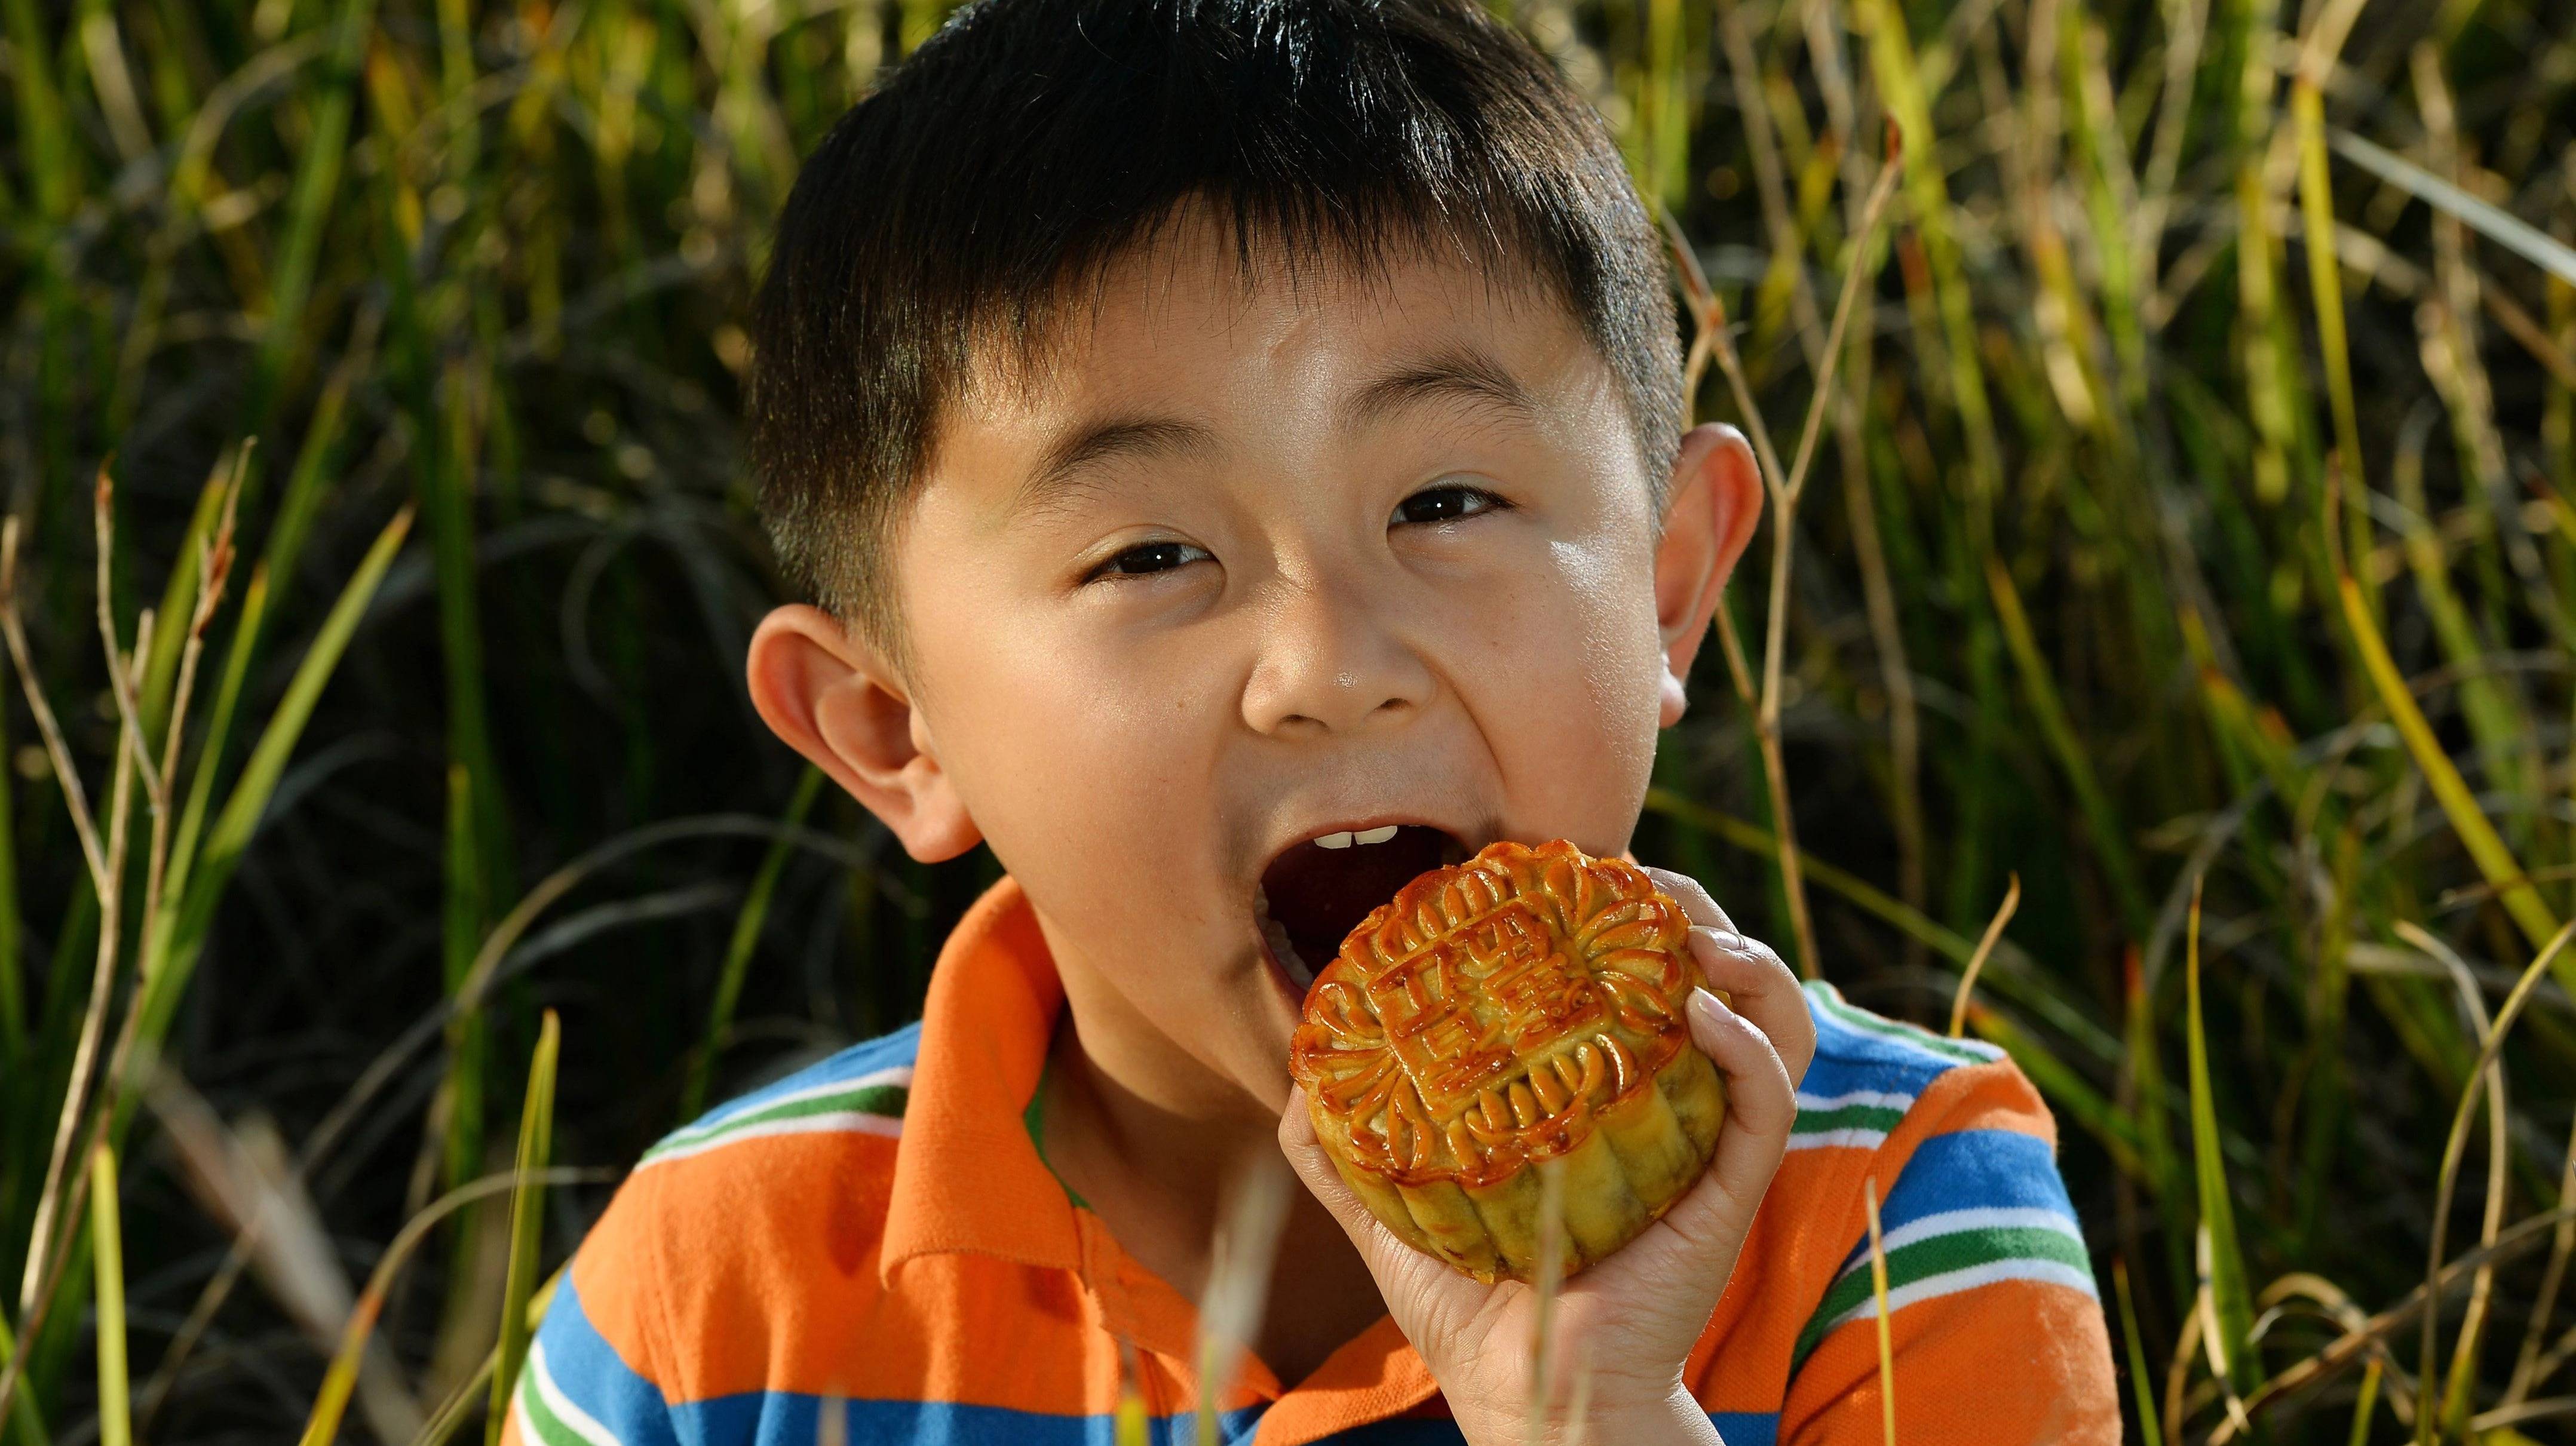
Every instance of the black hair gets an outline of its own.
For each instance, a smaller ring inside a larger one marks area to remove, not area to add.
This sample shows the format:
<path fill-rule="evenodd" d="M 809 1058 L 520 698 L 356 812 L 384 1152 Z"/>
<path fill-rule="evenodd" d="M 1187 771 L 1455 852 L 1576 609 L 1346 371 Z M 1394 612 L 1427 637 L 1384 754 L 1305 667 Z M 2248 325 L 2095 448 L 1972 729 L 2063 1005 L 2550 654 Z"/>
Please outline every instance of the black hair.
<path fill-rule="evenodd" d="M 893 526 L 927 461 L 939 419 L 979 364 L 1034 366 L 1083 288 L 1193 205 L 1228 223 L 1249 284 L 1262 257 L 1321 258 L 1380 269 L 1395 247 L 1448 248 L 1552 290 L 1613 371 L 1657 497 L 1678 446 L 1682 406 L 1678 332 L 1661 245 L 1600 116 L 1528 40 L 1471 0 L 973 0 L 840 119 L 804 166 L 782 213 L 755 309 L 748 428 L 763 514 L 788 581 L 892 653 L 902 649 L 886 566 Z"/>

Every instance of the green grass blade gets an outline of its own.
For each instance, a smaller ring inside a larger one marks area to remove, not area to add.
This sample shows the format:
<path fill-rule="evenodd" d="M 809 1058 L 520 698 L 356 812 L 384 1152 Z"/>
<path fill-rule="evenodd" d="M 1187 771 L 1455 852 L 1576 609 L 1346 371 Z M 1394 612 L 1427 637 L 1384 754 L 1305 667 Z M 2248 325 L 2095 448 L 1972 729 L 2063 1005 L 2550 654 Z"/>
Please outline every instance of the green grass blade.
<path fill-rule="evenodd" d="M 2209 1245 L 2208 1271 L 2228 1389 L 2240 1399 L 2261 1383 L 2261 1372 L 2250 1342 L 2254 1314 L 2247 1274 L 2237 1235 L 2212 1086 L 2202 1002 L 2200 942 L 2200 895 L 2196 882 L 2187 927 L 2186 956 L 2187 1004 L 2187 1067 L 2193 1153 L 2202 1225 Z"/>
<path fill-rule="evenodd" d="M 2151 914 L 2125 832 L 2108 797 L 2097 778 L 2080 737 L 2067 714 L 2007 569 L 1999 559 L 1988 557 L 1987 578 L 2007 647 L 2022 677 L 2024 693 L 2043 736 L 2074 791 L 2131 940 L 2145 941 L 2152 926 Z"/>
<path fill-rule="evenodd" d="M 454 1212 L 514 1188 L 518 1182 L 515 1172 L 478 1179 L 445 1194 L 412 1217 L 386 1248 L 352 1310 L 310 1412 L 299 1446 L 326 1446 L 335 1440 L 357 1381 L 364 1352 L 396 1279 L 433 1228 Z M 538 1185 L 577 1183 L 595 1176 L 599 1172 L 558 1168 L 538 1172 Z"/>
<path fill-rule="evenodd" d="M 90 1163 L 97 1378 L 100 1446 L 133 1446 L 127 1352 L 126 1305 L 117 1167 L 113 1150 L 103 1142 L 94 1149 Z"/>
<path fill-rule="evenodd" d="M 2131 1379 L 2131 1392 L 2138 1416 L 2141 1440 L 2145 1446 L 2165 1446 L 2165 1440 L 2158 1417 L 2153 1380 L 2137 1318 L 2125 1260 L 2114 1259 L 2113 1271 L 2128 1366 Z"/>
<path fill-rule="evenodd" d="M 738 914 L 710 1012 L 706 1034 L 690 1066 L 681 1101 L 680 1122 L 686 1124 L 703 1111 L 713 1068 L 736 1008 L 752 954 L 758 941 L 775 888 L 795 845 L 792 836 L 784 833 L 770 846 Z M 802 826 L 819 792 L 824 776 L 820 769 L 809 767 L 799 782 L 783 819 L 789 830 Z"/>
<path fill-rule="evenodd" d="M 2300 157 L 2300 188 L 2307 259 L 2338 454 L 2343 469 L 2345 546 L 2351 558 L 2368 556 L 2372 539 L 2364 451 L 2360 440 L 2347 337 L 2345 307 L 2339 261 L 2334 245 L 2335 225 L 2321 92 L 2313 81 L 2302 76 L 2292 88 Z M 2377 613 L 2378 598 L 2369 597 Z"/>
<path fill-rule="evenodd" d="M 304 727 L 410 527 L 412 514 L 406 507 L 379 534 L 314 637 L 207 834 L 158 969 L 146 981 L 134 1007 L 144 1011 L 141 1039 L 157 1043 L 167 1028 L 199 943 L 241 854 L 256 829 Z"/>
<path fill-rule="evenodd" d="M 517 1183 L 512 1195 L 509 1252 L 499 1336 L 495 1351 L 485 1438 L 488 1446 L 497 1446 L 532 1330 L 528 1305 L 536 1283 L 544 1194 L 535 1177 L 551 1163 L 551 1138 L 560 1043 L 560 1024 L 555 1010 L 545 1012 L 529 1072 L 515 1164 Z"/>
<path fill-rule="evenodd" d="M 32 175 L 38 212 L 50 221 L 68 217 L 77 201 L 80 185 L 77 153 L 52 62 L 55 51 L 44 31 L 35 0 L 6 0 L 5 19 L 12 48 L 11 89 L 17 103 L 19 130 L 12 148 Z"/>
<path fill-rule="evenodd" d="M 175 917 L 175 902 L 182 897 L 201 841 L 206 813 L 252 657 L 265 620 L 268 598 L 267 570 L 264 565 L 253 570 L 236 623 L 213 705 L 205 721 L 205 730 L 178 826 L 174 831 L 165 890 L 173 905 L 155 925 L 157 934 L 166 934 L 167 921 Z M 166 944 L 166 937 L 156 937 L 156 944 Z"/>
<path fill-rule="evenodd" d="M 2371 682 L 2453 828 L 2510 915 L 2535 948 L 2555 934 L 2558 923 L 2527 874 L 2484 813 L 2416 703 L 2354 581 L 2348 575 L 2341 580 L 2342 608 Z M 2576 986 L 2576 960 L 2561 968 L 2561 981 Z"/>
<path fill-rule="evenodd" d="M 475 1372 L 430 1414 L 410 1446 L 443 1446 L 452 1439 L 488 1395 L 488 1388 L 497 1367 L 498 1345 L 486 1353 Z M 535 1289 L 525 1305 L 523 1316 L 525 1332 L 532 1335 L 542 1322 L 552 1296 L 563 1277 L 566 1267 L 561 1266 Z"/>
<path fill-rule="evenodd" d="M 1990 510 L 2003 485 L 2000 446 L 1977 347 L 1973 310 L 1957 236 L 1951 222 L 1953 208 L 1933 126 L 1932 102 L 1907 29 L 1906 8 L 1895 0 L 1862 0 L 1854 15 L 1866 31 L 1872 66 L 1889 113 L 1900 126 L 1910 220 L 1920 233 L 1932 275 L 1952 394 L 1966 434 L 1974 483 L 1971 493 L 1971 539 L 1981 545 L 1991 541 Z"/>
<path fill-rule="evenodd" d="M 16 1446 L 49 1446 L 50 1438 L 39 1415 L 33 1391 L 22 1387 L 12 1394 L 6 1425 Z M 13 1359 L 19 1346 L 4 1314 L 0 1314 L 0 1369 L 5 1369 Z"/>
<path fill-rule="evenodd" d="M 287 228 L 271 286 L 267 322 L 256 359 L 247 413 L 260 431 L 279 405 L 281 388 L 303 329 L 304 315 L 346 153 L 355 92 L 375 9 L 375 0 L 343 0 L 333 17 L 332 52 L 320 95 L 311 102 L 309 128 L 290 193 Z"/>

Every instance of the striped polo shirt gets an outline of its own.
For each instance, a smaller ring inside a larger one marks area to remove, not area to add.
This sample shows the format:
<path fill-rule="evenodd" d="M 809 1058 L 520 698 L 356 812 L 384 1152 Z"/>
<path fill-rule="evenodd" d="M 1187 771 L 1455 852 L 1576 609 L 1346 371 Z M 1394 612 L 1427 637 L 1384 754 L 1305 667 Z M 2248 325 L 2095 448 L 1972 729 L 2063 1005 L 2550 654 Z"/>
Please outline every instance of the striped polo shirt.
<path fill-rule="evenodd" d="M 1006 879 L 963 919 L 936 965 L 921 1024 L 857 1046 L 714 1111 L 648 1150 L 579 1249 L 533 1342 L 504 1439 L 530 1446 L 810 1446 L 816 1442 L 1112 1444 L 1121 1397 L 1140 1399 L 1153 1442 L 1192 1440 L 1194 1306 L 1138 1264 L 1049 1173 L 1026 1125 L 1063 991 L 1029 904 Z M 1881 1442 L 1880 1378 L 1865 1225 L 1864 1182 L 1880 1185 L 1900 1437 L 1914 1446 L 2116 1442 L 2120 1428 L 2104 1320 L 2080 1228 L 2054 1163 L 2053 1121 L 2024 1075 L 1988 1045 L 1941 1038 L 1852 1007 L 1823 984 L 1807 991 L 1819 1036 L 1793 1138 L 1686 1378 L 1730 1446 Z M 1255 1445 L 1459 1442 L 1433 1377 L 1384 1316 L 1300 1382 L 1284 1383 L 1251 1358 L 1219 1405 L 1222 1439 Z"/>

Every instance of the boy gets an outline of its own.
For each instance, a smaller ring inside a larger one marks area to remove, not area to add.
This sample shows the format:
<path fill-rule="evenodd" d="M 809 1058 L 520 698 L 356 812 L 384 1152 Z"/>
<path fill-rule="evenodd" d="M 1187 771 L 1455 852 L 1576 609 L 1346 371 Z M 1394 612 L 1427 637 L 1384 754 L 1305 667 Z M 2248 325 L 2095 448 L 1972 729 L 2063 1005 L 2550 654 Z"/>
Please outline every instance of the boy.
<path fill-rule="evenodd" d="M 1468 0 L 980 0 L 852 110 L 808 163 L 787 206 L 758 308 L 750 434 L 782 563 L 820 605 L 778 608 L 755 635 L 748 682 L 763 719 L 930 861 L 988 842 L 1010 872 L 947 941 L 918 1026 L 855 1048 L 719 1110 L 650 1151 L 589 1237 L 553 1302 L 516 1396 L 511 1428 L 525 1442 L 1108 1441 L 1121 1396 L 1140 1397 L 1156 1440 L 1185 1439 L 1196 1391 L 1192 1339 L 1224 1183 L 1280 1150 L 1299 1174 L 1248 1358 L 1217 1403 L 1228 1441 L 1521 1441 L 1533 1392 L 1530 1290 L 1477 1284 L 1408 1249 L 1362 1211 L 1320 1156 L 1284 1061 L 1306 982 L 1365 911 L 1418 871 L 1502 837 L 1621 854 L 1723 583 L 1757 523 L 1762 486 L 1742 439 L 1716 425 L 1683 432 L 1676 325 L 1657 239 L 1598 118 L 1527 44 Z M 2118 1434 L 2106 1334 L 2043 1105 L 1997 1052 L 1890 1024 L 1797 983 L 1690 879 L 1656 875 L 1696 920 L 1690 947 L 1706 982 L 1685 1013 L 1730 1087 L 1729 1117 L 1710 1174 L 1635 1242 L 1569 1284 L 1556 1308 L 1557 1359 L 1586 1367 L 1584 1418 L 1549 1430 L 1602 1442 L 1878 1442 L 1882 1428 L 1863 1192 L 1882 1192 L 1900 1428 L 1909 1442 L 2111 1442 Z"/>

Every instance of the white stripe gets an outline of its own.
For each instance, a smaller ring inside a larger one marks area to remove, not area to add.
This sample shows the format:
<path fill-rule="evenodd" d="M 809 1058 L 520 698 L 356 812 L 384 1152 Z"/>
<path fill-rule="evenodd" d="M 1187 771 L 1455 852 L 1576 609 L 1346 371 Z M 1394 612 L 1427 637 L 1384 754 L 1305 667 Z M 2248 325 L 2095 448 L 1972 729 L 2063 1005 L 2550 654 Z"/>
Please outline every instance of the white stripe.
<path fill-rule="evenodd" d="M 1974 1230 L 2025 1228 L 2047 1229 L 2084 1246 L 2083 1238 L 2075 1222 L 2059 1211 L 2030 1207 L 1990 1207 L 1952 1210 L 1929 1215 L 1885 1233 L 1882 1238 L 1882 1252 L 1890 1253 L 1925 1238 Z M 1866 1254 L 1851 1270 L 1866 1269 Z"/>
<path fill-rule="evenodd" d="M 1853 1033 L 1880 1039 L 1912 1050 L 1953 1067 L 1973 1061 L 1989 1062 L 2004 1055 L 2000 1047 L 1983 1041 L 1936 1036 L 1921 1028 L 1867 1013 L 1836 996 L 1834 1008 L 1814 1011 L 1820 1019 L 1828 1020 Z M 1956 1048 L 1972 1057 L 1965 1061 L 1948 1051 Z"/>
<path fill-rule="evenodd" d="M 2062 1285 L 2099 1299 L 2091 1273 L 2054 1261 L 2034 1259 L 2012 1259 L 1986 1263 L 1925 1278 L 1888 1292 L 1889 1315 L 1912 1304 L 2008 1280 L 2028 1280 Z M 1875 1318 L 1877 1305 L 1873 1295 L 1835 1318 L 1826 1328 L 1827 1333 L 1849 1323 Z"/>
<path fill-rule="evenodd" d="M 1917 1096 L 1869 1090 L 1855 1090 L 1840 1095 L 1822 1096 L 1801 1093 L 1796 1096 L 1796 1104 L 1800 1110 L 1827 1110 L 1861 1106 L 1892 1108 L 1902 1111 L 1911 1107 Z"/>
<path fill-rule="evenodd" d="M 623 1446 L 618 1437 L 605 1426 L 569 1400 L 556 1385 L 545 1364 L 543 1346 L 532 1343 L 526 1366 L 533 1384 L 551 1413 L 577 1436 L 595 1446 Z"/>
<path fill-rule="evenodd" d="M 528 1366 L 523 1365 L 521 1385 L 511 1393 L 511 1416 L 517 1427 L 519 1439 L 527 1446 L 546 1446 L 544 1439 L 538 1432 L 527 1407 L 527 1398 L 535 1379 L 535 1371 Z"/>
<path fill-rule="evenodd" d="M 834 1112 L 761 1123 L 659 1151 L 638 1162 L 639 1169 L 697 1155 L 746 1140 L 809 1133 L 855 1133 L 895 1138 L 901 1135 L 902 1122 L 899 1118 L 860 1112 Z"/>
<path fill-rule="evenodd" d="M 1852 1148 L 1874 1148 L 1886 1140 L 1886 1132 L 1862 1128 L 1844 1128 L 1831 1130 L 1790 1135 L 1784 1147 L 1788 1150 L 1847 1147 Z"/>
<path fill-rule="evenodd" d="M 741 1119 L 780 1107 L 865 1089 L 892 1086 L 909 1088 L 914 1074 L 913 1066 L 906 1065 L 876 1071 L 846 1080 L 810 1086 L 755 1103 L 739 1104 L 722 1116 L 675 1131 L 668 1139 L 673 1142 L 686 1142 L 721 1131 Z"/>

